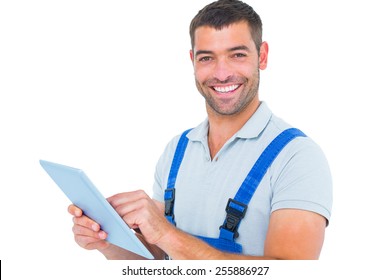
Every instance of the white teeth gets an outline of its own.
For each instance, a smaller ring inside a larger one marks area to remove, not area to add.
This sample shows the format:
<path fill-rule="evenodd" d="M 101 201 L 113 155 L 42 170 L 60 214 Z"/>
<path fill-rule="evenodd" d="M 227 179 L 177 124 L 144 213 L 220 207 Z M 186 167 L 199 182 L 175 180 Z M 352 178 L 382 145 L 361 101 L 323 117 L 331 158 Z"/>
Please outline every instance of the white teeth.
<path fill-rule="evenodd" d="M 231 86 L 223 87 L 214 87 L 214 90 L 220 93 L 225 93 L 233 91 L 239 87 L 239 85 L 229 85 Z"/>

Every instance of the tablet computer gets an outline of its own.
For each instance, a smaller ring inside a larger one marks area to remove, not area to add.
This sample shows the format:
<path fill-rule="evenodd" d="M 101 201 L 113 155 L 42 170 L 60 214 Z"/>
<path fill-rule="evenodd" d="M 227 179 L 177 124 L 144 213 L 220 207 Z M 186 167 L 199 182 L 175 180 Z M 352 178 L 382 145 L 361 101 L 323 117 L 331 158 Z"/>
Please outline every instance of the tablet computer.
<path fill-rule="evenodd" d="M 103 196 L 89 179 L 84 172 L 80 169 L 75 168 L 43 160 L 40 160 L 40 164 L 70 200 L 73 204 L 82 209 L 84 214 L 100 224 L 101 228 L 108 234 L 107 241 L 132 252 L 149 259 L 153 259 L 154 257 L 137 237 L 134 232 L 125 222 Z"/>

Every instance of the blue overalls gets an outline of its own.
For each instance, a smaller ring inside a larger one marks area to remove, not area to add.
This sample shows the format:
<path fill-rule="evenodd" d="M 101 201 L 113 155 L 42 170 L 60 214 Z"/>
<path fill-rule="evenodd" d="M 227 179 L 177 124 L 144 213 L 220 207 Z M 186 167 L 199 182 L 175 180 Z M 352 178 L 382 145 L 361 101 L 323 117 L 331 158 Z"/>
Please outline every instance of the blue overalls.
<path fill-rule="evenodd" d="M 305 137 L 306 135 L 298 129 L 292 128 L 285 130 L 276 137 L 266 148 L 255 163 L 237 192 L 234 198 L 229 198 L 226 208 L 226 219 L 220 227 L 220 233 L 219 238 L 213 238 L 196 236 L 207 243 L 211 246 L 222 251 L 233 253 L 242 253 L 242 246 L 234 241 L 239 236 L 238 229 L 241 221 L 244 217 L 249 203 L 251 199 L 267 170 L 279 153 L 290 141 L 299 136 Z M 187 134 L 191 130 L 187 130 L 181 135 L 175 152 L 170 171 L 164 197 L 165 203 L 165 215 L 168 221 L 176 226 L 174 219 L 175 185 L 177 176 L 188 142 Z"/>

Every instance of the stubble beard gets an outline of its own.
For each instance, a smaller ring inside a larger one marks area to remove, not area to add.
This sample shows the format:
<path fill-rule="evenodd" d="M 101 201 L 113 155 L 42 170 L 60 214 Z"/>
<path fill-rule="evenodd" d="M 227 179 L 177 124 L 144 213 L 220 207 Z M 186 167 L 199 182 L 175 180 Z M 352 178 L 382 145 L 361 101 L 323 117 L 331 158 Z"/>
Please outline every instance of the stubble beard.
<path fill-rule="evenodd" d="M 200 83 L 196 78 L 195 80 L 198 90 L 205 99 L 207 105 L 216 113 L 220 115 L 227 116 L 234 115 L 239 113 L 243 111 L 253 100 L 258 94 L 260 79 L 259 73 L 259 69 L 253 73 L 253 75 L 250 79 L 243 77 L 232 77 L 225 81 L 218 81 L 215 79 L 211 79 L 204 81 L 206 82 Z M 233 83 L 237 83 L 241 84 L 240 88 L 241 92 L 238 100 L 233 103 L 228 100 L 219 100 L 213 95 L 215 94 L 211 88 L 210 90 L 210 85 L 215 83 L 224 84 Z M 251 84 L 248 83 L 250 80 L 253 81 Z M 245 87 L 242 90 L 241 87 Z"/>

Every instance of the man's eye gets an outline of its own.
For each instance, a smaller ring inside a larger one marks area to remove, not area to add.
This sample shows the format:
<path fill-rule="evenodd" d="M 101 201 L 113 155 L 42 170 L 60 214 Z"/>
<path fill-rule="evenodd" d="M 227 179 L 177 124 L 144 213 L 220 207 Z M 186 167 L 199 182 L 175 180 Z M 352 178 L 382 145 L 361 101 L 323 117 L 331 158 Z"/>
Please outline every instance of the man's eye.
<path fill-rule="evenodd" d="M 212 58 L 210 57 L 205 56 L 207 57 L 202 57 L 198 60 L 201 62 L 206 62 L 211 61 Z"/>
<path fill-rule="evenodd" d="M 240 58 L 242 57 L 246 57 L 246 54 L 242 53 L 237 53 L 233 55 L 233 57 Z"/>

